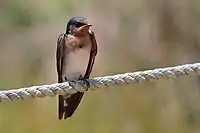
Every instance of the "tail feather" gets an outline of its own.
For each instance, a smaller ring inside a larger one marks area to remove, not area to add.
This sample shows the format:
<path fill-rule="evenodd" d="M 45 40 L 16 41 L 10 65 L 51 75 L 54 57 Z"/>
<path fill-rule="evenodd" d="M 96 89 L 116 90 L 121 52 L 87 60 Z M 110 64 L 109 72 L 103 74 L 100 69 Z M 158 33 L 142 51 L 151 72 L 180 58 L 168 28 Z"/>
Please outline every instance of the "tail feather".
<path fill-rule="evenodd" d="M 59 119 L 62 119 L 64 112 L 64 99 L 62 95 L 59 95 L 58 99 L 59 101 L 58 107 L 59 111 L 58 112 L 59 114 L 58 115 Z"/>
<path fill-rule="evenodd" d="M 79 104 L 82 98 L 84 93 L 82 92 L 78 92 L 74 94 L 71 96 L 71 97 L 65 100 L 67 104 L 67 106 L 65 106 L 64 113 L 65 111 L 64 119 L 65 119 L 72 116 Z"/>
<path fill-rule="evenodd" d="M 78 92 L 74 94 L 69 97 L 70 98 L 64 99 L 64 97 L 63 96 L 59 96 L 59 119 L 63 119 L 62 118 L 64 114 L 64 119 L 65 119 L 72 116 L 79 104 L 82 98 L 84 93 L 82 92 Z"/>

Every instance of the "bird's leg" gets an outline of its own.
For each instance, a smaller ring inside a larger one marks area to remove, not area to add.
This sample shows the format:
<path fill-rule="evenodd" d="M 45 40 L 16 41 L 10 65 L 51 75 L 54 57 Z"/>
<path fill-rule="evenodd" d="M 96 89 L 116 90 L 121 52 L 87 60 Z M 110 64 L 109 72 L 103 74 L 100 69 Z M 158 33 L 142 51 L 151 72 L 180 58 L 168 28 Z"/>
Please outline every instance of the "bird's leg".
<path fill-rule="evenodd" d="M 79 84 L 84 87 L 86 91 L 87 91 L 90 86 L 90 83 L 86 80 L 88 79 L 85 79 L 81 74 L 78 79 L 79 80 L 77 83 L 77 80 L 68 80 L 66 76 L 65 78 L 65 82 L 66 80 L 68 82 L 70 86 L 73 86 L 78 83 Z"/>
<path fill-rule="evenodd" d="M 86 92 L 90 86 L 90 83 L 86 80 L 88 79 L 85 79 L 81 74 L 79 77 L 79 81 L 80 80 L 82 85 L 85 86 L 86 84 Z"/>

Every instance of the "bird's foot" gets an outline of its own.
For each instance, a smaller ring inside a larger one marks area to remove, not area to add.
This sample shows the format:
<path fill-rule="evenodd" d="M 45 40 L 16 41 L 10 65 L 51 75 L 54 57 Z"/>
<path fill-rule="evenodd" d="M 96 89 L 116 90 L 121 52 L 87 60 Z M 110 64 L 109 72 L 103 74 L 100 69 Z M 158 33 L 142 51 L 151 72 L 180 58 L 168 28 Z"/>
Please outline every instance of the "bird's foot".
<path fill-rule="evenodd" d="M 85 78 L 81 75 L 80 75 L 78 83 L 86 89 L 86 92 L 90 86 L 90 84 L 87 79 L 83 79 Z"/>
<path fill-rule="evenodd" d="M 68 80 L 66 76 L 65 79 L 69 84 L 69 85 L 74 87 L 75 89 L 77 85 L 78 85 L 82 87 L 82 91 L 87 91 L 90 86 L 90 83 L 86 80 L 88 79 L 83 79 L 85 78 L 81 75 L 80 74 L 78 82 L 77 80 Z M 78 86 L 77 90 L 81 89 L 79 87 Z"/>
<path fill-rule="evenodd" d="M 65 81 L 69 83 L 70 86 L 74 86 L 78 83 L 74 80 L 70 80 L 66 77 L 64 77 Z"/>
<path fill-rule="evenodd" d="M 90 83 L 86 80 L 88 79 L 82 79 L 77 82 L 86 89 L 86 92 L 90 86 Z"/>

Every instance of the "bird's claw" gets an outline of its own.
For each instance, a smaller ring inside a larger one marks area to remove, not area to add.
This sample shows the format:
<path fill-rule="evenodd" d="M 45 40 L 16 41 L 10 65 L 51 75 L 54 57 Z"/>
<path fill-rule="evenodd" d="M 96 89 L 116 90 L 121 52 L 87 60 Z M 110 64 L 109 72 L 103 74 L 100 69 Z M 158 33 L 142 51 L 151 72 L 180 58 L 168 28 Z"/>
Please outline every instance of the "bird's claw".
<path fill-rule="evenodd" d="M 86 90 L 87 91 L 90 86 L 90 83 L 86 80 L 88 79 L 83 79 L 85 78 L 81 75 L 80 75 L 78 83 L 82 85 Z"/>
<path fill-rule="evenodd" d="M 68 79 L 65 77 L 65 80 L 69 82 L 69 84 L 72 86 L 76 86 L 74 85 L 78 84 L 83 87 L 86 92 L 90 86 L 90 84 L 87 79 L 84 79 L 81 74 L 78 81 L 72 80 L 68 81 L 70 80 L 66 80 Z"/>
<path fill-rule="evenodd" d="M 86 87 L 86 92 L 90 86 L 90 83 L 86 80 L 88 79 L 81 79 L 83 80 L 79 80 L 81 81 L 83 86 L 84 86 L 85 89 Z"/>

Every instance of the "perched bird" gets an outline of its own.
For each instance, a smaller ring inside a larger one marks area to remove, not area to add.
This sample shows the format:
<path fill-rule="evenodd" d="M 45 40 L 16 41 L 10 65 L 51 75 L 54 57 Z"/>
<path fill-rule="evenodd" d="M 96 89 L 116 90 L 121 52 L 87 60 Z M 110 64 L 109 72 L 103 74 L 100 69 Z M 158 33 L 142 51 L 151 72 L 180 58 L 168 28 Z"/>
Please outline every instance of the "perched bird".
<path fill-rule="evenodd" d="M 97 53 L 97 44 L 95 36 L 93 31 L 89 30 L 92 25 L 88 23 L 87 19 L 83 17 L 74 17 L 69 20 L 67 25 L 66 32 L 58 37 L 57 44 L 56 58 L 57 64 L 58 81 L 59 83 L 67 81 L 70 82 L 79 81 L 77 80 L 82 80 L 88 85 L 90 84 L 84 79 L 88 79 L 92 70 L 95 59 L 95 57 Z M 77 92 L 77 93 L 70 95 L 63 96 L 59 95 L 58 111 L 59 115 L 58 114 L 59 119 L 65 118 L 71 117 L 78 106 L 83 96 L 83 92 Z"/>

